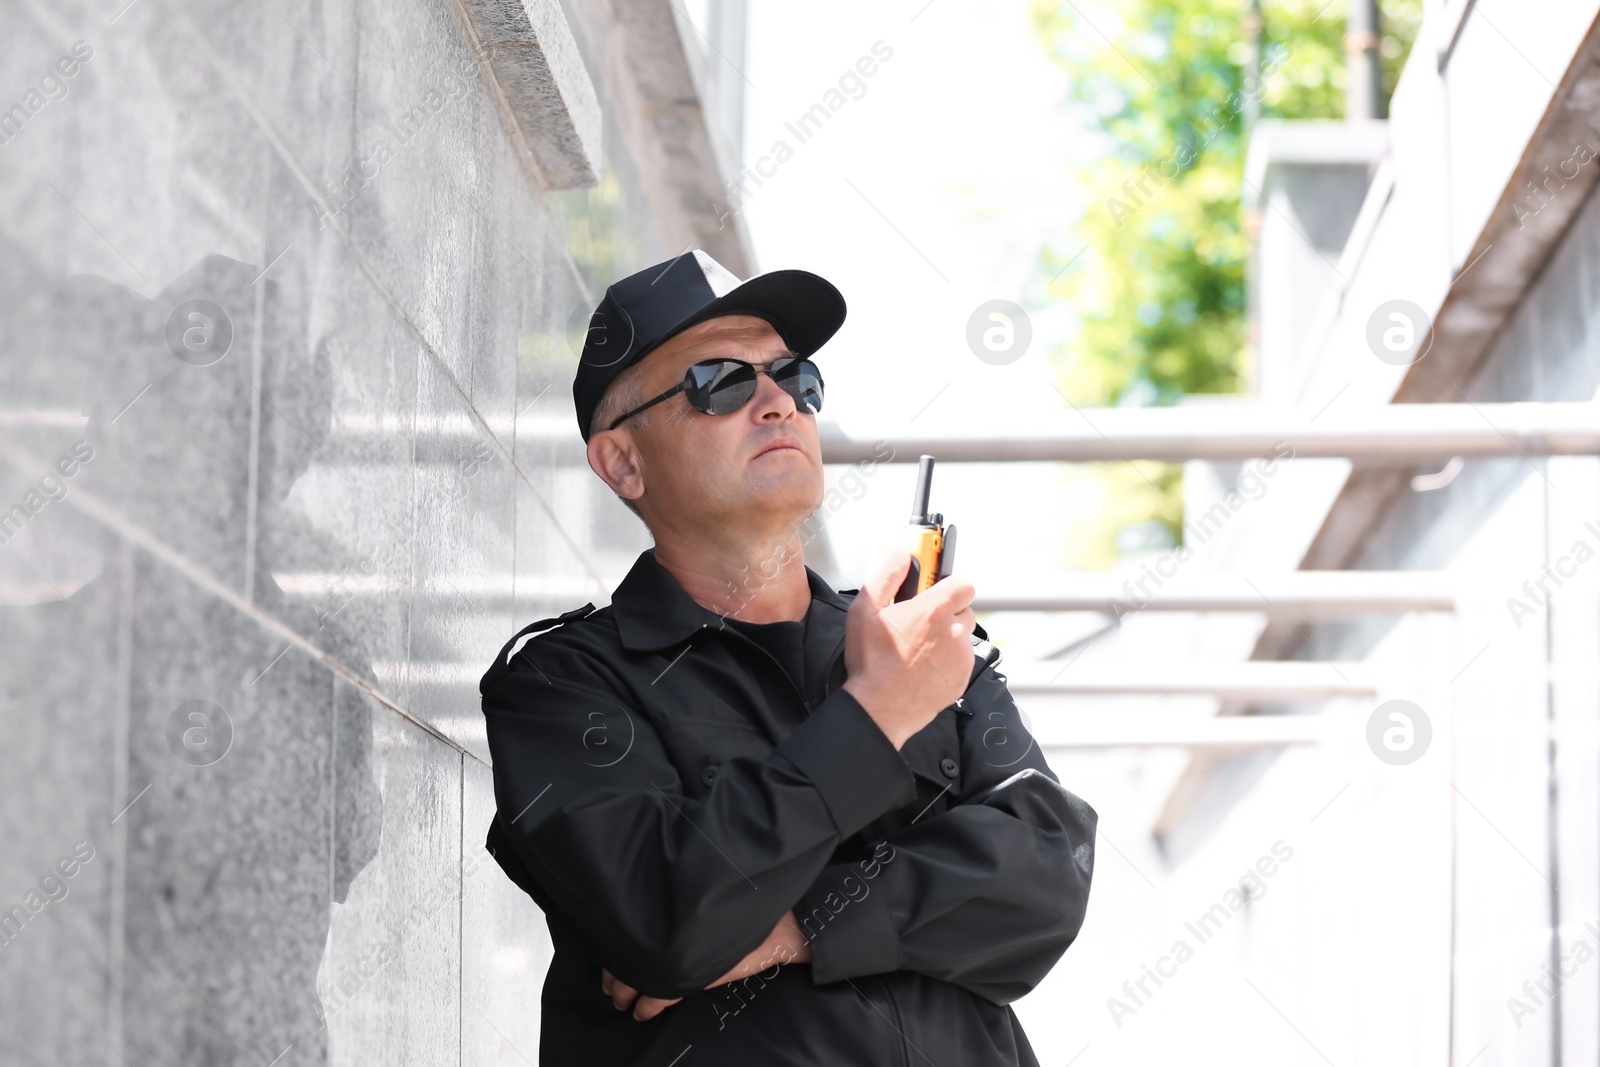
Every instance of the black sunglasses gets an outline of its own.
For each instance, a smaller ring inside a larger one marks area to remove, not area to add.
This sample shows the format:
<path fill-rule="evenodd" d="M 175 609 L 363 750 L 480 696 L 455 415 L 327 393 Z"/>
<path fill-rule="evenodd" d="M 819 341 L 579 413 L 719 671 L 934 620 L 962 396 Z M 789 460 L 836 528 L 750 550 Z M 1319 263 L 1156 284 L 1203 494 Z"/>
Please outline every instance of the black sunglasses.
<path fill-rule="evenodd" d="M 815 363 L 808 357 L 788 355 L 758 365 L 739 359 L 712 359 L 693 364 L 687 369 L 682 382 L 616 419 L 607 429 L 614 429 L 630 417 L 681 392 L 696 410 L 709 415 L 725 415 L 739 410 L 754 396 L 757 385 L 757 373 L 763 370 L 794 400 L 799 410 L 810 413 L 820 412 L 823 396 L 823 380 Z"/>

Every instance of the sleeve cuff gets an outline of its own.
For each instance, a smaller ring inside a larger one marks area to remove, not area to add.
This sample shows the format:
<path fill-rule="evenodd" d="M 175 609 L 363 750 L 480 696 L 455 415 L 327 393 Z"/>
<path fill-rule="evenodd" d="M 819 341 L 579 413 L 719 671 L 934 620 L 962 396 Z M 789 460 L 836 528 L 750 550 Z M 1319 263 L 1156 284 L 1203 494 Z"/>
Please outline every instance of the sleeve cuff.
<path fill-rule="evenodd" d="M 819 985 L 859 976 L 892 972 L 900 966 L 899 936 L 888 904 L 886 887 L 864 877 L 850 864 L 830 866 L 792 908 L 810 947 L 813 985 Z"/>
<path fill-rule="evenodd" d="M 850 692 L 839 688 L 814 710 L 805 721 L 788 734 L 774 750 L 795 765 L 812 783 L 824 801 L 842 837 L 848 838 L 882 815 L 916 800 L 916 783 L 909 764 Z"/>

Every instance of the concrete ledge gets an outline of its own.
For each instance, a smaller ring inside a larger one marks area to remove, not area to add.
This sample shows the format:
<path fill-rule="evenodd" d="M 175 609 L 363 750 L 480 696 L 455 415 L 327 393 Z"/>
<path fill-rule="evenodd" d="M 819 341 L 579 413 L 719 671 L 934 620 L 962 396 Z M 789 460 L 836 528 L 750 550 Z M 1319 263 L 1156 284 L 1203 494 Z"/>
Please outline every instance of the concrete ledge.
<path fill-rule="evenodd" d="M 729 150 L 721 149 L 689 54 L 701 46 L 671 0 L 583 0 L 583 19 L 589 40 L 599 42 L 607 53 L 601 60 L 608 93 L 617 97 L 618 125 L 644 178 L 644 191 L 671 254 L 698 246 L 741 278 L 754 274 L 754 256 L 741 215 L 718 207 L 728 201 L 725 183 L 738 161 L 723 159 Z"/>
<path fill-rule="evenodd" d="M 1338 165 L 1373 166 L 1388 152 L 1389 130 L 1387 121 L 1346 122 L 1341 120 L 1310 120 L 1306 121 L 1262 120 L 1253 131 L 1247 153 L 1242 201 L 1246 206 L 1259 207 L 1259 196 L 1270 180 L 1272 169 L 1283 166 Z"/>
<path fill-rule="evenodd" d="M 1432 346 L 1428 357 L 1412 365 L 1393 397 L 1394 402 L 1426 402 L 1455 398 L 1453 382 L 1469 380 L 1569 229 L 1600 175 L 1600 166 L 1572 164 L 1570 174 L 1562 172 L 1581 145 L 1591 158 L 1600 154 L 1600 23 L 1597 19 L 1580 46 L 1508 182 L 1434 318 Z"/>
<path fill-rule="evenodd" d="M 598 185 L 601 169 L 602 112 L 600 102 L 559 4 L 552 0 L 461 0 L 462 7 L 482 48 L 511 115 L 548 189 L 568 189 Z"/>
<path fill-rule="evenodd" d="M 1517 205 L 1529 199 L 1530 183 L 1537 185 L 1581 143 L 1600 151 L 1600 129 L 1589 124 L 1600 93 L 1600 24 L 1592 24 L 1487 221 L 1435 316 L 1427 356 L 1410 367 L 1395 392 L 1392 403 L 1435 403 L 1460 399 L 1453 383 L 1469 381 L 1486 358 L 1496 337 L 1528 293 L 1581 209 L 1600 172 L 1593 164 L 1580 167 L 1572 177 L 1562 177 L 1562 193 L 1533 214 Z M 1323 526 L 1304 556 L 1303 569 L 1347 569 L 1367 534 L 1410 484 L 1405 472 L 1357 469 L 1330 509 Z M 1283 627 L 1270 626 L 1257 646 L 1258 657 L 1279 657 L 1297 638 Z"/>

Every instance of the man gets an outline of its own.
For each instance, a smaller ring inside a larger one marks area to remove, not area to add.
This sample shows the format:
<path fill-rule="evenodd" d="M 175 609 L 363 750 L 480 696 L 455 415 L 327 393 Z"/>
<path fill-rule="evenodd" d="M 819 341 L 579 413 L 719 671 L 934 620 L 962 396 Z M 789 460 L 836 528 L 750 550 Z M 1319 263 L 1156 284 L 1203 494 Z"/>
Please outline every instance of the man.
<path fill-rule="evenodd" d="M 972 610 L 973 586 L 952 576 L 900 604 L 893 597 L 910 563 L 905 549 L 883 557 L 861 589 L 836 592 L 803 562 L 800 528 L 824 496 L 817 422 L 823 379 L 811 357 L 843 324 L 845 301 L 829 282 L 803 271 L 774 271 L 743 283 L 698 249 L 612 284 L 594 314 L 573 389 L 590 468 L 647 523 L 654 540 L 600 611 L 589 605 L 528 626 L 502 649 L 481 683 L 498 808 L 486 845 L 508 875 L 544 909 L 555 951 L 542 996 L 541 1065 L 1037 1064 L 1009 1003 L 1034 988 L 1075 938 L 1085 916 L 1097 814 L 1061 786 L 1023 726 Z"/>

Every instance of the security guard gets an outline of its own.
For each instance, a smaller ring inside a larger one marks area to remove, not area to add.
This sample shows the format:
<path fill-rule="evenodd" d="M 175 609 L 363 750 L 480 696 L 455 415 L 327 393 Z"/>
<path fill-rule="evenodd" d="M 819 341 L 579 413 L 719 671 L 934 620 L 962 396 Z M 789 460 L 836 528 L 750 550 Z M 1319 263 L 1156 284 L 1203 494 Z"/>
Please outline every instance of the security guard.
<path fill-rule="evenodd" d="M 835 591 L 803 562 L 801 528 L 823 499 L 823 475 L 816 422 L 824 385 L 813 355 L 842 325 L 846 304 L 835 286 L 808 271 L 777 270 L 743 282 L 697 249 L 612 284 L 594 314 L 572 390 L 591 469 L 646 522 L 654 539 L 601 610 L 590 605 L 529 625 L 502 648 L 480 683 L 498 807 L 485 843 L 502 868 L 545 912 L 555 951 L 542 996 L 540 1065 L 561 1065 L 1035 1065 L 1037 1061 L 1009 1003 L 1035 988 L 1075 938 L 1084 919 L 1093 865 L 1096 812 L 1061 785 L 1026 730 L 972 609 L 973 587 L 951 575 L 904 602 L 893 602 L 910 557 L 901 549 L 883 557 L 860 590 Z"/>

